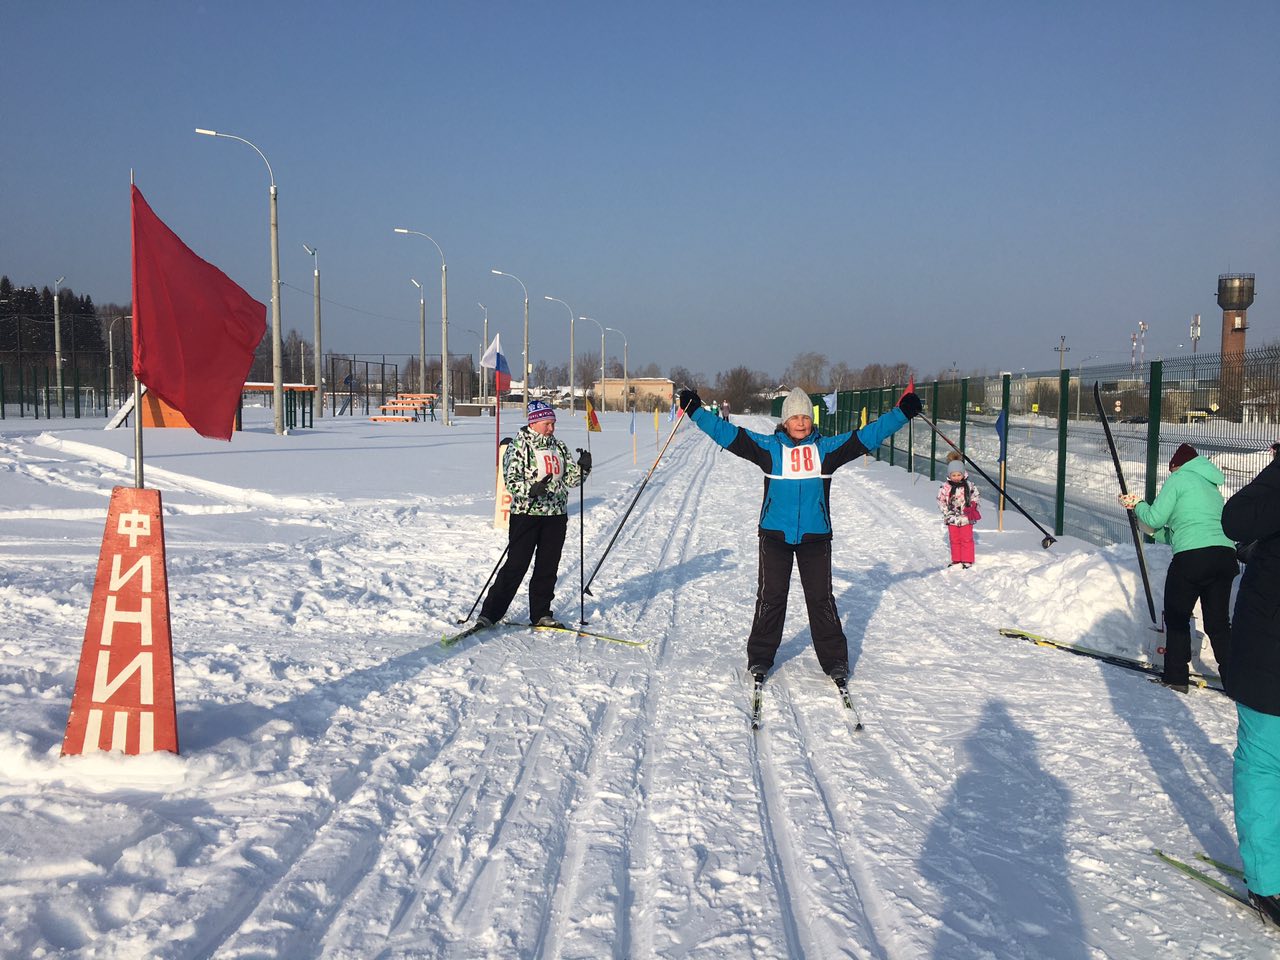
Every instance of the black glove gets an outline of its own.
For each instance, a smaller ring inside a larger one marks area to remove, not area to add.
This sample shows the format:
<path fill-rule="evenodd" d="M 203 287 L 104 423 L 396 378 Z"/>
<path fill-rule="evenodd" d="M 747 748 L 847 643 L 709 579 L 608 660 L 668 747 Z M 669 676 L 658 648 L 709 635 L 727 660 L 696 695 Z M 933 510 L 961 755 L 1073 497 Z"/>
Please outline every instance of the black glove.
<path fill-rule="evenodd" d="M 687 416 L 692 416 L 694 412 L 702 406 L 702 402 L 696 390 L 688 389 L 684 389 L 679 392 L 679 404 L 681 408 Z"/>
<path fill-rule="evenodd" d="M 908 392 L 903 395 L 898 403 L 898 407 L 905 414 L 908 419 L 912 419 L 921 413 L 923 408 L 922 402 L 914 392 Z"/>
<path fill-rule="evenodd" d="M 547 493 L 552 477 L 547 475 L 530 486 L 529 495 L 529 500 L 537 499 L 543 496 Z"/>
<path fill-rule="evenodd" d="M 588 475 L 592 468 L 592 456 L 590 452 L 586 450 L 582 450 L 577 463 L 584 478 Z"/>

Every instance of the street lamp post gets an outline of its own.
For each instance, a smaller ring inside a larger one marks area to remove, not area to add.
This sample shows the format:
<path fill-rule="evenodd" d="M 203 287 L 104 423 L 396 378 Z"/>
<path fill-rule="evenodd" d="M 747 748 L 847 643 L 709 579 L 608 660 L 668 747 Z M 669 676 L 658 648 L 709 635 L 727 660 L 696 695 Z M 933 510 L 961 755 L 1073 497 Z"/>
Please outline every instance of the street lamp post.
<path fill-rule="evenodd" d="M 487 308 L 483 303 L 477 302 L 477 304 L 484 312 L 482 348 L 481 356 L 482 360 L 489 343 L 488 332 L 488 313 Z M 487 387 L 488 375 L 485 368 L 482 363 L 480 370 L 481 392 L 481 400 L 482 404 L 487 404 Z"/>
<path fill-rule="evenodd" d="M 630 404 L 628 366 L 627 362 L 628 352 L 628 344 L 627 339 L 621 331 L 615 328 L 605 328 L 616 333 L 623 337 L 624 343 L 624 379 L 623 402 L 623 411 L 625 412 Z"/>
<path fill-rule="evenodd" d="M 394 232 L 402 234 L 419 236 L 429 240 L 437 249 L 441 258 L 441 295 L 442 339 L 442 394 L 441 398 L 442 420 L 445 426 L 451 426 L 450 411 L 450 399 L 448 357 L 447 275 L 447 266 L 442 248 L 433 238 L 422 232 L 401 228 L 394 228 Z"/>
<path fill-rule="evenodd" d="M 574 375 L 575 360 L 574 331 L 574 312 L 566 301 L 550 296 L 543 296 L 547 300 L 561 303 L 568 309 L 570 317 L 569 383 L 570 391 L 570 414 L 575 416 L 575 402 Z"/>
<path fill-rule="evenodd" d="M 54 324 L 56 384 L 61 412 L 65 418 L 65 403 L 60 321 L 60 296 L 59 285 L 65 280 L 65 276 L 60 276 L 54 283 L 54 299 L 53 303 L 54 317 Z"/>
<path fill-rule="evenodd" d="M 426 394 L 427 386 L 425 366 L 425 351 L 426 347 L 425 330 L 425 292 L 422 285 L 415 278 L 411 278 L 411 282 L 420 292 L 420 359 L 419 380 L 419 393 Z"/>
<path fill-rule="evenodd" d="M 314 270 L 313 290 L 314 308 L 314 382 L 316 388 L 313 401 L 313 409 L 318 416 L 323 416 L 324 404 L 323 361 L 321 314 L 320 275 L 318 267 L 318 249 L 303 243 L 304 250 L 313 258 Z"/>
<path fill-rule="evenodd" d="M 596 324 L 601 329 L 601 392 L 600 399 L 602 413 L 606 408 L 605 397 L 605 327 L 600 322 L 588 317 L 583 316 L 577 318 L 580 320 L 589 321 Z"/>
<path fill-rule="evenodd" d="M 528 383 L 530 366 L 529 365 L 529 299 L 526 285 L 516 276 L 497 269 L 491 269 L 491 274 L 509 277 L 520 284 L 524 293 L 524 337 L 522 378 L 524 385 L 525 403 L 529 401 L 529 388 Z"/>
<path fill-rule="evenodd" d="M 250 141 L 241 137 L 196 127 L 195 133 L 199 134 L 236 140 L 250 146 L 263 160 L 267 167 L 270 181 L 270 234 L 272 289 L 272 335 L 274 431 L 278 435 L 284 435 L 283 368 L 281 318 L 280 273 L 278 242 L 278 193 L 271 165 L 261 150 Z"/>

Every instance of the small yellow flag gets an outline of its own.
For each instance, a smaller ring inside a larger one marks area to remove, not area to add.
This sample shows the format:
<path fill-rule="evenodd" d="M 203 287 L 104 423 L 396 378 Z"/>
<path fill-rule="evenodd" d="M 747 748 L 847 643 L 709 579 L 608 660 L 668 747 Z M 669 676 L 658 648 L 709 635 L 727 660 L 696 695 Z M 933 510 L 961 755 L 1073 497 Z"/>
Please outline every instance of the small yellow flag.
<path fill-rule="evenodd" d="M 864 427 L 867 426 L 868 420 L 868 412 L 867 407 L 864 406 L 861 410 L 860 427 Z"/>
<path fill-rule="evenodd" d="M 589 399 L 586 399 L 586 413 L 588 432 L 602 432 L 602 429 L 594 409 Z"/>

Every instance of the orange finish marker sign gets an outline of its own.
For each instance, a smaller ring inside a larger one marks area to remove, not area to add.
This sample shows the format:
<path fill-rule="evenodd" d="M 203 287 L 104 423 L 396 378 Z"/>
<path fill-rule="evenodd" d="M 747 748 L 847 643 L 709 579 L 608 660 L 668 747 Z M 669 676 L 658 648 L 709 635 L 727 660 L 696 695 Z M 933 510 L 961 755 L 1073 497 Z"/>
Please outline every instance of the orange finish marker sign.
<path fill-rule="evenodd" d="M 158 751 L 178 752 L 172 653 L 161 501 L 158 490 L 115 487 L 112 493 L 69 718 L 62 748 L 63 756 L 100 751 L 119 751 L 133 755 Z"/>

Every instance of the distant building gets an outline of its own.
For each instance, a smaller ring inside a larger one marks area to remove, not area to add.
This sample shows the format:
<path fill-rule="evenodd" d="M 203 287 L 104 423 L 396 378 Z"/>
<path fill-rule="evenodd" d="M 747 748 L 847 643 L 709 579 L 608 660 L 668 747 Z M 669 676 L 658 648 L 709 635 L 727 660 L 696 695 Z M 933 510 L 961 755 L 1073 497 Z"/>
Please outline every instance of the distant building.
<path fill-rule="evenodd" d="M 605 378 L 604 383 L 603 402 L 599 404 L 602 410 L 620 410 L 624 408 L 623 399 L 624 390 L 630 389 L 630 405 L 639 411 L 651 411 L 656 408 L 665 410 L 669 409 L 674 400 L 674 383 L 668 378 Z M 593 381 L 591 393 L 594 403 L 601 399 L 601 380 Z"/>

